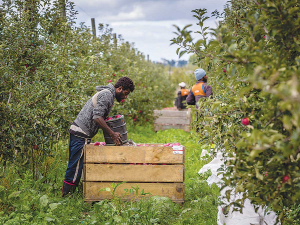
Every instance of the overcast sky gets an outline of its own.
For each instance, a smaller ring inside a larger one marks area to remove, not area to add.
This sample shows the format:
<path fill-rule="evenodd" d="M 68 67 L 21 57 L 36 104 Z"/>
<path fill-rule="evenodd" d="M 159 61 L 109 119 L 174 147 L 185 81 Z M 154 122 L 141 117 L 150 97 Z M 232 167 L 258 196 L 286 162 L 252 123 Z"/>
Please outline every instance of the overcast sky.
<path fill-rule="evenodd" d="M 109 24 L 113 29 L 113 33 L 121 34 L 124 40 L 134 44 L 135 47 L 146 56 L 149 55 L 151 61 L 159 61 L 163 58 L 170 60 L 172 59 L 177 60 L 179 59 L 176 53 L 177 46 L 174 45 L 170 46 L 170 39 L 175 38 L 173 23 L 181 28 L 188 24 L 193 24 L 190 30 L 197 31 L 198 25 L 196 25 L 197 21 L 193 16 L 192 10 L 199 8 L 206 8 L 208 12 L 207 16 L 211 16 L 211 12 L 217 9 L 218 11 L 223 12 L 224 6 L 228 0 L 74 0 L 75 8 L 78 12 L 77 19 L 77 23 L 84 22 L 87 26 L 91 27 L 91 18 L 95 18 L 96 30 L 99 23 Z M 217 19 L 213 18 L 206 21 L 205 26 L 214 27 Z M 185 55 L 180 59 L 188 60 L 189 56 Z M 197 37 L 194 33 L 192 36 Z M 99 31 L 96 31 L 98 36 Z"/>

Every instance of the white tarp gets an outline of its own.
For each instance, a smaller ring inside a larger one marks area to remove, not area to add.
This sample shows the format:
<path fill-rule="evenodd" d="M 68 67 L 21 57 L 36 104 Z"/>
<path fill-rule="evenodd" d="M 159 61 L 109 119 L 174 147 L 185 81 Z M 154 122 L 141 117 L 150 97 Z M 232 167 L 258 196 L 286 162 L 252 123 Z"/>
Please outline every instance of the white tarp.
<path fill-rule="evenodd" d="M 249 199 L 244 200 L 244 205 L 242 213 L 238 211 L 233 211 L 233 206 L 231 206 L 229 210 L 227 215 L 224 215 L 223 211 L 226 204 L 233 202 L 238 199 L 242 198 L 243 193 L 236 194 L 234 188 L 226 187 L 221 191 L 219 198 L 225 204 L 218 206 L 218 210 L 217 223 L 219 225 L 275 225 L 277 216 L 274 212 L 270 211 L 266 212 L 266 210 L 261 207 L 255 213 L 255 208 L 253 204 L 252 205 Z M 216 183 L 220 188 L 223 184 L 222 177 L 224 176 L 217 170 L 224 166 L 224 159 L 222 154 L 219 150 L 216 154 L 215 158 L 209 163 L 205 165 L 200 169 L 198 173 L 202 174 L 210 170 L 212 174 L 207 180 L 209 185 Z M 228 201 L 226 197 L 226 191 L 231 189 L 230 194 L 230 200 Z M 210 154 L 207 151 L 200 155 L 203 157 Z"/>

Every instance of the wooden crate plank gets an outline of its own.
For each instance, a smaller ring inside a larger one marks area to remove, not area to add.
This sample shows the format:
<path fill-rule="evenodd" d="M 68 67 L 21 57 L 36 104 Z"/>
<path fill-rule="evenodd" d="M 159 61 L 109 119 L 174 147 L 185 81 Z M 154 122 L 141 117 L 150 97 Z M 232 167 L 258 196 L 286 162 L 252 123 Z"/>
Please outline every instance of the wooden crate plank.
<path fill-rule="evenodd" d="M 184 202 L 184 183 L 123 183 L 116 188 L 115 192 L 115 196 L 117 196 L 124 200 L 136 199 L 137 198 L 139 199 L 143 197 L 158 196 L 166 197 L 170 198 L 173 202 Z M 112 199 L 112 193 L 107 191 L 98 191 L 105 188 L 110 188 L 112 191 L 112 182 L 83 182 L 84 192 L 84 201 L 99 201 L 105 199 Z M 139 192 L 138 196 L 134 190 L 138 186 L 139 190 L 137 191 Z M 145 193 L 151 193 L 146 195 L 141 195 L 142 191 Z"/>
<path fill-rule="evenodd" d="M 140 165 L 118 164 L 84 164 L 85 176 L 85 181 L 115 181 L 138 182 L 184 182 L 184 165 Z"/>
<path fill-rule="evenodd" d="M 154 131 L 162 130 L 171 129 L 181 129 L 187 132 L 189 132 L 191 130 L 191 126 L 190 125 L 178 124 L 158 124 L 154 123 Z"/>
<path fill-rule="evenodd" d="M 170 110 L 154 110 L 154 116 L 155 116 L 162 117 L 160 116 L 167 117 L 191 117 L 191 110 L 189 109 L 187 110 L 182 110 L 178 111 Z"/>
<path fill-rule="evenodd" d="M 149 147 L 141 146 L 103 146 L 85 145 L 84 162 L 87 163 L 99 163 L 103 162 L 112 163 L 155 163 L 162 164 L 160 163 L 176 164 L 184 163 L 183 158 L 184 158 L 183 154 L 173 154 L 173 150 L 172 147 L 154 146 L 147 146 Z"/>
<path fill-rule="evenodd" d="M 167 117 L 163 116 L 165 117 L 158 117 L 155 121 L 156 124 L 185 124 L 189 125 L 191 121 L 190 118 L 186 117 Z"/>

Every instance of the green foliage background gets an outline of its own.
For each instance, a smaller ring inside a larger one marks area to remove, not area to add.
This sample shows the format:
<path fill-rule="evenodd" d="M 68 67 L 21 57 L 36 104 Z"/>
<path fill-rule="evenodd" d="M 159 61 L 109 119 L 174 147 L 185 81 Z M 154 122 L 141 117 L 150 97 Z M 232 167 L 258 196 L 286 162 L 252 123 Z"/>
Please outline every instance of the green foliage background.
<path fill-rule="evenodd" d="M 224 179 L 227 186 L 235 186 L 237 192 L 244 192 L 243 199 L 237 201 L 235 205 L 243 204 L 245 198 L 249 198 L 253 203 L 265 206 L 269 206 L 278 213 L 279 217 L 283 223 L 289 223 L 288 216 L 291 207 L 299 203 L 300 189 L 300 175 L 299 171 L 300 153 L 300 140 L 299 136 L 300 128 L 299 112 L 300 108 L 300 85 L 299 81 L 300 73 L 300 50 L 299 46 L 300 30 L 300 19 L 299 2 L 295 0 L 287 1 L 278 1 L 260 0 L 256 1 L 236 0 L 225 8 L 224 18 L 217 29 L 212 30 L 212 34 L 215 38 L 209 41 L 207 37 L 210 28 L 203 26 L 207 18 L 205 9 L 199 9 L 193 10 L 194 15 L 199 21 L 199 32 L 203 37 L 199 40 L 193 40 L 188 25 L 181 29 L 177 26 L 177 37 L 171 40 L 173 44 L 179 45 L 178 54 L 194 53 L 197 59 L 196 64 L 207 71 L 209 83 L 213 88 L 214 98 L 199 102 L 200 110 L 200 131 L 199 136 L 200 142 L 212 142 L 234 158 L 226 163 L 234 166 L 228 167 Z M 242 125 L 241 120 L 246 117 L 250 118 L 250 124 L 246 126 Z M 289 177 L 287 183 L 283 179 L 284 175 Z"/>
<path fill-rule="evenodd" d="M 74 20 L 76 16 L 73 2 L 68 2 L 63 6 L 61 1 L 13 1 L 4 0 L 2 6 L 0 32 L 0 50 L 1 62 L 0 71 L 1 77 L 0 114 L 1 120 L 0 141 L 0 156 L 5 165 L 7 161 L 13 161 L 18 164 L 31 167 L 34 179 L 38 177 L 38 171 L 43 170 L 45 158 L 53 154 L 53 150 L 61 137 L 65 139 L 69 127 L 86 101 L 95 93 L 95 86 L 108 84 L 110 82 L 115 83 L 121 76 L 128 76 L 133 79 L 136 89 L 125 102 L 120 104 L 116 103 L 111 114 L 121 113 L 125 115 L 127 124 L 145 124 L 153 121 L 152 110 L 172 105 L 174 86 L 166 77 L 163 66 L 154 64 L 144 60 L 144 56 L 121 38 L 114 41 L 111 27 L 99 24 L 99 37 L 93 37 L 90 30 L 83 24 L 79 27 L 75 26 Z M 62 16 L 62 10 L 65 6 L 67 16 Z M 170 94 L 165 94 L 166 90 L 170 90 Z"/>

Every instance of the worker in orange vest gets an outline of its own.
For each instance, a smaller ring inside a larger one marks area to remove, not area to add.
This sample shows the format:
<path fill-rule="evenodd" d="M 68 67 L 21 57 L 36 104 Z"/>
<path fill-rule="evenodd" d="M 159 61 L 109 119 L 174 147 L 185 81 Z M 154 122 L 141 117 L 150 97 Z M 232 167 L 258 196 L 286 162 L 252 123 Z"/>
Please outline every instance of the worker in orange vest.
<path fill-rule="evenodd" d="M 178 91 L 177 104 L 177 108 L 178 110 L 183 109 L 187 108 L 186 107 L 186 105 L 184 101 L 185 101 L 189 93 L 189 90 L 187 89 L 185 89 L 186 84 L 184 82 L 180 82 L 182 83 L 179 83 L 179 85 L 181 89 L 182 90 Z"/>
<path fill-rule="evenodd" d="M 194 72 L 195 77 L 197 81 L 196 82 L 196 83 L 191 89 L 187 98 L 186 99 L 187 104 L 190 105 L 196 105 L 197 110 L 198 108 L 197 102 L 198 102 L 200 98 L 205 98 L 210 96 L 213 95 L 212 88 L 211 86 L 207 85 L 207 77 L 206 72 L 202 69 L 196 69 Z"/>

